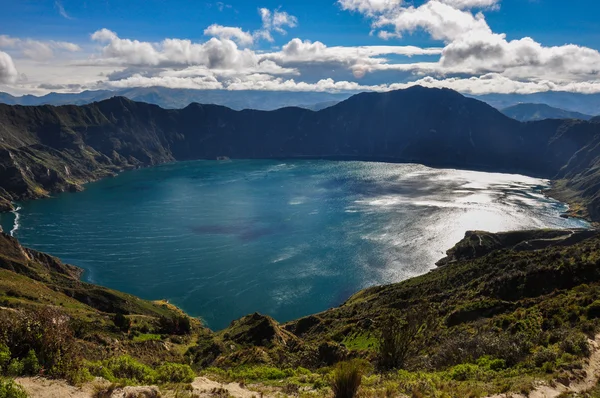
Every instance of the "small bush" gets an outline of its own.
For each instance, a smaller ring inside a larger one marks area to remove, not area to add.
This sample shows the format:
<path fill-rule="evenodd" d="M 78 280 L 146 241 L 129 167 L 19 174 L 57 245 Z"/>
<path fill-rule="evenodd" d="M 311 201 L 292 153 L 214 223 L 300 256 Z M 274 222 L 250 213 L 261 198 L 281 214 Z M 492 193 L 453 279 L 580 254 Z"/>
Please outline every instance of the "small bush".
<path fill-rule="evenodd" d="M 494 358 L 492 358 L 488 356 L 483 356 L 477 360 L 477 364 L 479 367 L 487 369 L 493 371 L 499 371 L 506 368 L 506 361 L 502 359 Z"/>
<path fill-rule="evenodd" d="M 22 376 L 24 373 L 24 369 L 23 362 L 17 359 L 12 359 L 7 368 L 7 372 L 6 373 L 10 376 Z"/>
<path fill-rule="evenodd" d="M 153 383 L 156 375 L 154 370 L 148 366 L 138 362 L 131 357 L 126 355 L 106 361 L 106 366 L 115 378 L 129 380 L 138 383 Z"/>
<path fill-rule="evenodd" d="M 379 366 L 384 369 L 396 369 L 404 367 L 406 360 L 414 349 L 415 344 L 418 338 L 427 327 L 428 320 L 430 320 L 427 311 L 421 311 L 417 309 L 406 314 L 403 320 L 392 315 L 386 318 L 381 325 L 381 333 L 379 339 L 378 349 L 379 359 Z"/>
<path fill-rule="evenodd" d="M 162 383 L 191 383 L 194 379 L 196 375 L 192 369 L 187 365 L 172 363 L 165 363 L 156 369 L 156 378 L 157 382 Z"/>
<path fill-rule="evenodd" d="M 114 316 L 113 321 L 114 325 L 121 331 L 125 333 L 129 331 L 131 327 L 131 320 L 121 313 L 118 313 Z"/>
<path fill-rule="evenodd" d="M 90 370 L 86 367 L 81 366 L 81 367 L 76 368 L 66 374 L 65 377 L 68 382 L 73 385 L 78 386 L 82 385 L 84 383 L 92 381 L 94 378 L 90 372 Z"/>
<path fill-rule="evenodd" d="M 22 361 L 24 374 L 30 375 L 34 375 L 38 374 L 41 368 L 38 359 L 34 350 L 30 350 L 26 356 Z"/>
<path fill-rule="evenodd" d="M 23 388 L 17 384 L 12 380 L 4 380 L 0 379 L 0 398 L 27 398 L 27 395 Z"/>
<path fill-rule="evenodd" d="M 451 369 L 449 374 L 451 379 L 458 381 L 464 381 L 475 378 L 479 372 L 479 367 L 474 364 L 460 364 Z"/>
<path fill-rule="evenodd" d="M 596 300 L 587 307 L 587 317 L 590 319 L 599 318 L 600 316 L 600 300 Z"/>
<path fill-rule="evenodd" d="M 182 316 L 166 317 L 162 316 L 159 321 L 162 333 L 173 335 L 180 335 L 189 334 L 191 331 L 191 323 L 190 319 L 186 316 Z"/>
<path fill-rule="evenodd" d="M 537 367 L 541 367 L 548 362 L 553 363 L 557 358 L 557 353 L 552 350 L 548 348 L 543 347 L 533 354 L 533 360 Z"/>
<path fill-rule="evenodd" d="M 363 372 L 363 364 L 357 360 L 353 360 L 348 362 L 340 362 L 335 368 L 331 382 L 331 386 L 335 398 L 354 398 L 356 395 L 361 384 Z"/>
<path fill-rule="evenodd" d="M 4 344 L 0 343 L 0 373 L 5 371 L 7 366 L 9 363 L 11 359 L 11 353 L 8 347 Z"/>
<path fill-rule="evenodd" d="M 586 336 L 578 333 L 579 334 L 569 335 L 568 337 L 561 341 L 560 346 L 561 350 L 567 353 L 575 355 L 581 357 L 586 357 L 590 355 L 590 347 Z"/>

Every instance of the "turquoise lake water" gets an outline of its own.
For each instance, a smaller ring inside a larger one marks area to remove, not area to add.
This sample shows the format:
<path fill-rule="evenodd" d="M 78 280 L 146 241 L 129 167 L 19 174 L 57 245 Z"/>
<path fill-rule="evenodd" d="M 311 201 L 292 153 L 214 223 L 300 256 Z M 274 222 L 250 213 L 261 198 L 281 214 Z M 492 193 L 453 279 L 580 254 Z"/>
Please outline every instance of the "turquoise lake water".
<path fill-rule="evenodd" d="M 567 207 L 541 194 L 548 181 L 516 175 L 429 168 L 422 165 L 326 161 L 185 161 L 184 162 L 122 173 L 118 177 L 89 184 L 84 192 L 60 194 L 51 199 L 20 203 L 18 214 L 3 214 L 0 220 L 5 231 L 12 231 L 25 245 L 58 256 L 64 261 L 85 268 L 84 280 L 152 299 L 167 299 L 192 315 L 202 317 L 212 329 L 224 328 L 232 320 L 256 311 L 271 315 L 281 322 L 337 306 L 361 288 L 398 281 L 427 272 L 470 229 L 497 231 L 545 227 L 586 227 L 586 222 L 558 217 Z"/>

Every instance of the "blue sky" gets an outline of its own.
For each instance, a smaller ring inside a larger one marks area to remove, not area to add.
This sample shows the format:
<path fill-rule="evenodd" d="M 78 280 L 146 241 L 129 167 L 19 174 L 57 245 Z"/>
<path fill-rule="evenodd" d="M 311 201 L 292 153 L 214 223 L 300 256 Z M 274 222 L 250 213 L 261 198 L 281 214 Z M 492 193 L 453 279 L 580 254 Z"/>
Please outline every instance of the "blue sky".
<path fill-rule="evenodd" d="M 410 2 L 399 0 L 340 0 L 312 1 L 234 0 L 219 2 L 184 0 L 61 0 L 13 0 L 3 1 L 0 17 L 0 89 L 17 94 L 155 85 L 204 89 L 306 90 L 329 91 L 387 90 L 417 83 L 434 86 L 445 86 L 472 93 L 499 92 L 530 92 L 552 90 L 587 92 L 600 92 L 599 66 L 600 62 L 600 1 L 580 0 L 567 3 L 554 0 L 425 0 Z M 184 49 L 186 39 L 193 47 Z"/>

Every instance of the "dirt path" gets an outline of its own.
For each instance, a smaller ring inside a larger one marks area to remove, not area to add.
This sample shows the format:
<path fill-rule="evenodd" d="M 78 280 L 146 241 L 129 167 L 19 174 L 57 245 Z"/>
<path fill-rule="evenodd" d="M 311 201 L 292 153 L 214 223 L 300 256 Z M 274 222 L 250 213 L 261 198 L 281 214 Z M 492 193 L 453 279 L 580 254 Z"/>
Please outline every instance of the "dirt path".
<path fill-rule="evenodd" d="M 98 379 L 92 383 L 88 383 L 80 387 L 76 387 L 69 385 L 65 380 L 53 380 L 37 377 L 25 377 L 14 380 L 23 387 L 28 394 L 30 398 L 93 398 L 94 393 L 97 386 L 101 386 L 108 387 L 110 383 L 102 379 Z M 261 389 L 261 391 L 253 391 L 237 383 L 221 383 L 202 377 L 197 377 L 192 384 L 194 394 L 200 398 L 230 397 L 241 398 L 275 397 L 275 392 L 267 388 Z M 136 396 L 150 397 L 161 396 L 167 398 L 175 395 L 168 391 L 164 391 L 159 396 L 159 391 L 157 387 L 149 386 L 141 387 L 128 387 L 116 389 L 110 394 L 111 398 L 119 398 L 131 396 L 132 393 Z"/>
<path fill-rule="evenodd" d="M 522 394 L 512 394 L 510 393 L 491 396 L 486 398 L 556 398 L 565 393 L 582 393 L 596 386 L 600 378 L 600 334 L 595 336 L 595 340 L 589 340 L 592 351 L 588 362 L 584 367 L 585 377 L 571 380 L 565 380 L 562 382 L 556 382 L 551 385 L 541 383 L 532 391 L 526 396 Z"/>
<path fill-rule="evenodd" d="M 17 378 L 15 381 L 22 386 L 31 398 L 43 397 L 46 398 L 91 398 L 94 391 L 94 384 L 89 383 L 81 387 L 76 387 L 69 385 L 65 380 L 53 380 L 36 377 L 27 377 L 25 378 Z"/>
<path fill-rule="evenodd" d="M 238 383 L 230 383 L 224 384 L 202 377 L 197 377 L 191 385 L 194 389 L 194 393 L 203 398 L 213 398 L 216 396 L 231 396 L 237 398 L 254 398 L 275 396 L 268 391 L 259 392 L 250 390 L 246 387 L 242 386 Z"/>
<path fill-rule="evenodd" d="M 594 341 L 590 340 L 592 351 L 591 355 L 580 376 L 573 375 L 570 380 L 564 380 L 550 384 L 540 383 L 527 396 L 517 393 L 498 394 L 486 398 L 557 398 L 563 393 L 582 393 L 596 386 L 600 377 L 600 333 Z M 15 381 L 23 387 L 31 398 L 92 398 L 96 386 L 111 384 L 104 380 L 98 379 L 81 387 L 74 387 L 61 380 L 52 380 L 36 377 L 32 378 L 19 378 Z M 197 377 L 192 384 L 194 394 L 202 398 L 228 397 L 243 398 L 268 398 L 285 395 L 277 389 L 261 386 L 244 386 L 237 383 L 222 383 L 203 377 Z M 153 397 L 152 393 L 159 390 L 155 387 L 149 387 L 130 387 L 115 390 L 110 397 L 117 398 L 125 397 L 129 393 L 147 393 L 146 397 Z M 168 391 L 164 391 L 161 396 L 167 398 L 173 396 Z"/>

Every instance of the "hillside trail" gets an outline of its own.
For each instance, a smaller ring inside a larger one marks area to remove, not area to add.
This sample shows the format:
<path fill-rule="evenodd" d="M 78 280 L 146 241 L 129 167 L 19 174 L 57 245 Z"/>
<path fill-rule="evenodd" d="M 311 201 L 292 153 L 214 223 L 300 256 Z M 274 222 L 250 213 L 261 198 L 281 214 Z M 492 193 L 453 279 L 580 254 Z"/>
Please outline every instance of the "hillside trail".
<path fill-rule="evenodd" d="M 595 340 L 589 340 L 592 352 L 587 362 L 584 366 L 581 373 L 584 377 L 578 377 L 574 375 L 569 379 L 564 379 L 558 380 L 552 383 L 540 383 L 527 395 L 516 393 L 497 394 L 485 398 L 555 398 L 567 393 L 583 393 L 595 387 L 600 379 L 600 334 L 595 336 Z"/>
<path fill-rule="evenodd" d="M 568 379 L 563 379 L 550 383 L 540 382 L 527 396 L 519 393 L 509 393 L 493 395 L 485 398 L 556 398 L 565 393 L 583 393 L 595 387 L 600 377 L 600 334 L 593 340 L 589 340 L 592 352 L 582 371 Z M 97 379 L 80 387 L 71 386 L 65 380 L 53 380 L 37 377 L 26 377 L 16 379 L 17 383 L 24 387 L 30 398 L 93 398 L 97 387 L 108 387 L 110 383 L 102 379 Z M 257 385 L 249 387 L 238 383 L 222 383 L 203 377 L 198 377 L 191 383 L 193 397 L 206 398 L 232 397 L 237 398 L 269 398 L 287 396 L 278 389 Z M 127 387 L 115 389 L 109 397 L 114 398 L 123 398 L 132 396 L 148 398 L 161 397 L 166 398 L 175 397 L 175 392 L 163 391 L 159 392 L 158 388 L 154 386 L 143 386 L 139 387 Z"/>
<path fill-rule="evenodd" d="M 37 377 L 22 377 L 14 380 L 24 388 L 30 398 L 94 398 L 98 388 L 108 388 L 111 383 L 99 378 L 93 382 L 87 383 L 80 387 L 71 386 L 65 380 L 54 380 Z M 222 383 L 203 377 L 198 377 L 191 383 L 192 389 L 191 396 L 199 398 L 223 398 L 227 397 L 244 398 L 272 398 L 276 396 L 285 396 L 285 394 L 277 393 L 275 390 L 256 385 L 257 391 L 250 390 L 249 388 L 238 383 Z M 161 391 L 155 386 L 139 386 L 133 387 L 116 388 L 110 395 L 102 396 L 108 398 L 125 398 L 132 397 L 153 398 L 158 397 L 169 398 L 178 396 L 174 391 Z"/>

